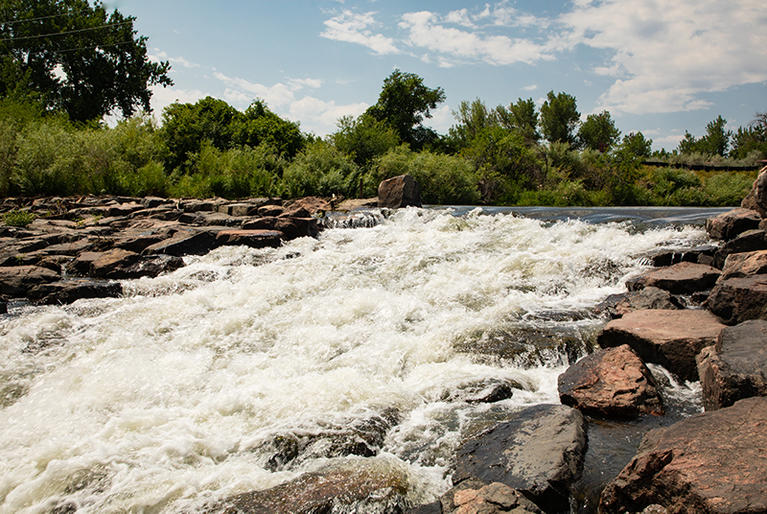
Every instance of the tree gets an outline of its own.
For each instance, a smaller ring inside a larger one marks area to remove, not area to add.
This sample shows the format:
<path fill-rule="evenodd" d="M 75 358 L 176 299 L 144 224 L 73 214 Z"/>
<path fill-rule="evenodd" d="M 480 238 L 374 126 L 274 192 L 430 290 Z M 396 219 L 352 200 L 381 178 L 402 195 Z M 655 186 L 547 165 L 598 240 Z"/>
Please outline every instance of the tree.
<path fill-rule="evenodd" d="M 358 166 L 367 167 L 373 159 L 383 154 L 400 144 L 400 140 L 393 128 L 367 114 L 363 114 L 355 119 L 351 116 L 344 116 L 338 120 L 338 131 L 332 134 L 331 138 L 337 149 L 346 154 L 351 156 Z"/>
<path fill-rule="evenodd" d="M 576 142 L 574 131 L 580 118 L 580 114 L 577 110 L 576 99 L 572 96 L 563 92 L 555 94 L 551 90 L 547 95 L 547 100 L 542 104 L 540 115 L 540 122 L 543 135 L 548 142 L 564 142 L 569 143 L 573 147 Z"/>
<path fill-rule="evenodd" d="M 523 136 L 529 145 L 539 142 L 541 136 L 537 129 L 538 123 L 538 114 L 535 108 L 535 104 L 532 98 L 524 99 L 518 98 L 517 102 L 510 104 L 508 109 L 502 106 L 498 106 L 495 111 L 500 124 L 506 129 L 519 131 Z"/>
<path fill-rule="evenodd" d="M 397 68 L 384 81 L 383 87 L 376 104 L 370 107 L 367 112 L 372 117 L 387 124 L 392 127 L 403 142 L 407 143 L 414 149 L 420 149 L 430 140 L 436 139 L 436 133 L 430 129 L 422 126 L 423 119 L 431 117 L 431 109 L 435 109 L 437 105 L 445 100 L 444 90 L 440 87 L 432 89 L 424 85 L 422 78 L 415 74 L 402 72 Z"/>
<path fill-rule="evenodd" d="M 725 129 L 727 121 L 720 115 L 714 120 L 713 120 L 706 125 L 706 134 L 700 138 L 696 138 L 686 131 L 683 139 L 679 144 L 678 151 L 682 154 L 700 153 L 710 156 L 718 155 L 724 157 L 727 153 L 733 132 Z"/>
<path fill-rule="evenodd" d="M 635 132 L 637 133 L 632 132 L 628 135 L 624 135 L 623 139 L 620 145 L 619 151 L 624 152 L 631 156 L 641 158 L 650 158 L 652 151 L 652 140 L 645 138 L 641 131 Z"/>
<path fill-rule="evenodd" d="M 458 123 L 450 129 L 450 137 L 454 140 L 456 145 L 459 149 L 470 145 L 472 140 L 481 132 L 485 129 L 492 126 L 497 126 L 497 121 L 494 112 L 490 111 L 479 98 L 471 102 L 462 101 L 459 105 L 457 110 L 453 111 L 453 115 Z"/>
<path fill-rule="evenodd" d="M 581 146 L 604 153 L 610 150 L 617 142 L 620 136 L 620 131 L 616 128 L 613 120 L 609 112 L 605 110 L 598 114 L 589 114 L 587 118 L 581 125 L 578 132 L 578 139 Z"/>
<path fill-rule="evenodd" d="M 139 107 L 150 112 L 151 85 L 169 86 L 173 84 L 167 74 L 170 68 L 168 62 L 153 62 L 148 59 L 145 36 L 138 36 L 133 26 L 136 17 L 122 15 L 118 10 L 108 13 L 101 2 L 90 5 L 88 0 L 4 0 L 0 11 L 0 96 L 31 97 L 40 100 L 46 108 L 66 111 L 73 121 L 96 120 L 118 109 L 126 118 L 133 115 Z"/>

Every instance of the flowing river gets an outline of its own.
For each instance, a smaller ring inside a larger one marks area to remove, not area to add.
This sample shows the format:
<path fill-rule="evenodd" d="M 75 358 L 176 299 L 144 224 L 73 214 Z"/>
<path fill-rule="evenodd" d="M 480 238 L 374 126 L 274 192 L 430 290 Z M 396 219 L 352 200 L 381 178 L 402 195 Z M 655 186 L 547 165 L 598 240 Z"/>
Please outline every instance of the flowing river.
<path fill-rule="evenodd" d="M 462 437 L 524 406 L 558 401 L 556 380 L 569 361 L 586 352 L 604 321 L 592 308 L 607 296 L 624 290 L 624 279 L 649 267 L 647 252 L 666 247 L 691 247 L 708 241 L 699 222 L 718 210 L 586 209 L 417 209 L 401 209 L 373 227 L 326 229 L 318 239 L 302 238 L 277 249 L 221 248 L 203 257 L 186 258 L 187 266 L 169 275 L 126 282 L 123 298 L 81 301 L 63 307 L 12 306 L 0 320 L 0 512 L 49 512 L 62 504 L 86 512 L 189 512 L 239 493 L 271 487 L 338 460 L 362 458 L 371 451 L 408 474 L 412 504 L 429 502 L 450 488 L 450 460 Z M 338 449 L 352 427 L 365 421 L 387 424 L 379 442 L 359 451 Z M 458 393 L 468 387 L 502 381 L 514 384 L 513 397 L 494 403 L 472 403 Z M 281 454 L 278 443 L 288 436 L 305 443 Z"/>

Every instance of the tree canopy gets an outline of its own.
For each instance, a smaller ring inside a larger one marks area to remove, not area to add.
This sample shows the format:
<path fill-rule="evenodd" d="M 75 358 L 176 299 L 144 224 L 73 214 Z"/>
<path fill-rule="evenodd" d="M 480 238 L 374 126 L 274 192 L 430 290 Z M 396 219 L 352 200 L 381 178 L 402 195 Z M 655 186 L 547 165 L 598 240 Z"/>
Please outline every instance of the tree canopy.
<path fill-rule="evenodd" d="M 568 143 L 573 146 L 576 143 L 575 130 L 580 118 L 580 114 L 577 109 L 576 98 L 566 93 L 562 92 L 555 95 L 551 90 L 547 95 L 547 100 L 541 105 L 540 119 L 540 123 L 543 135 L 548 142 L 557 142 Z"/>
<path fill-rule="evenodd" d="M 132 115 L 139 109 L 150 111 L 151 85 L 173 85 L 168 73 L 170 66 L 167 62 L 154 62 L 148 59 L 145 37 L 138 35 L 133 26 L 135 19 L 116 10 L 109 13 L 100 1 L 91 6 L 87 0 L 3 0 L 0 9 L 0 96 L 11 96 L 19 98 L 35 98 L 48 109 L 64 110 L 73 121 L 95 120 L 118 109 L 125 118 Z"/>
<path fill-rule="evenodd" d="M 578 132 L 578 139 L 582 146 L 590 149 L 599 151 L 604 153 L 609 150 L 617 143 L 620 136 L 620 130 L 617 129 L 609 111 L 603 111 L 598 114 L 589 114 L 586 119 L 581 125 Z"/>
<path fill-rule="evenodd" d="M 721 115 L 706 125 L 706 134 L 700 138 L 696 138 L 686 131 L 682 141 L 680 141 L 678 149 L 681 154 L 699 153 L 714 156 L 712 155 L 726 156 L 733 133 L 725 128 L 727 122 Z"/>
<path fill-rule="evenodd" d="M 387 123 L 394 129 L 401 140 L 409 145 L 414 149 L 420 149 L 428 140 L 436 138 L 436 134 L 422 125 L 423 119 L 431 117 L 431 110 L 446 99 L 442 87 L 432 88 L 427 87 L 420 76 L 395 69 L 385 80 L 377 102 L 366 111 L 374 118 Z"/>

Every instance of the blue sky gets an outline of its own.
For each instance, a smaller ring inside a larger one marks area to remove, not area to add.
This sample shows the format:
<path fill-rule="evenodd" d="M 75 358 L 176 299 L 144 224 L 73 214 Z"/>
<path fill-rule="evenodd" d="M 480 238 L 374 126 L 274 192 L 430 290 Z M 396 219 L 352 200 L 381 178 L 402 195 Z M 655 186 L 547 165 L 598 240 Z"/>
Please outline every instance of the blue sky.
<path fill-rule="evenodd" d="M 540 103 L 550 89 L 575 95 L 582 116 L 608 109 L 623 132 L 639 130 L 654 140 L 654 147 L 673 149 L 686 130 L 700 136 L 707 122 L 722 114 L 732 128 L 749 123 L 757 112 L 767 112 L 767 4 L 762 0 L 574 0 L 569 2 L 506 0 L 491 2 L 458 1 L 340 0 L 229 0 L 222 2 L 195 0 L 107 0 L 106 6 L 137 17 L 136 30 L 147 37 L 152 58 L 171 61 L 174 87 L 154 91 L 153 106 L 158 113 L 172 101 L 193 102 L 209 94 L 242 109 L 260 97 L 278 114 L 301 123 L 302 129 L 322 136 L 334 131 L 339 116 L 360 113 L 376 101 L 384 78 L 396 68 L 422 76 L 429 87 L 443 87 L 448 100 L 435 111 L 430 124 L 443 133 L 454 123 L 452 112 L 462 100 L 481 99 L 490 107 L 530 97 Z"/>

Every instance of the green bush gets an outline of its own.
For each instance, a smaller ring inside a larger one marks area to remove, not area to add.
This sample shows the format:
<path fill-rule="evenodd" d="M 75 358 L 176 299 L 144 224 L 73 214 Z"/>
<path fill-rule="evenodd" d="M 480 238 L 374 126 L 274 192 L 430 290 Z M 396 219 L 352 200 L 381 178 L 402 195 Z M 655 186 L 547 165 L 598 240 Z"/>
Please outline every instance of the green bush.
<path fill-rule="evenodd" d="M 8 226 L 21 227 L 25 227 L 32 223 L 36 217 L 33 213 L 21 210 L 12 210 L 2 215 L 3 222 Z"/>
<path fill-rule="evenodd" d="M 703 188 L 703 201 L 705 202 L 700 205 L 721 206 L 735 206 L 739 205 L 743 198 L 751 190 L 755 177 L 753 173 L 718 173 L 711 176 L 705 181 Z"/>
<path fill-rule="evenodd" d="M 292 163 L 288 166 L 283 175 L 282 188 L 283 193 L 290 197 L 297 197 L 310 195 L 329 196 L 333 194 L 348 196 L 354 196 L 359 186 L 359 181 L 362 177 L 356 164 L 346 155 L 327 142 L 320 140 L 310 144 L 298 154 Z"/>

